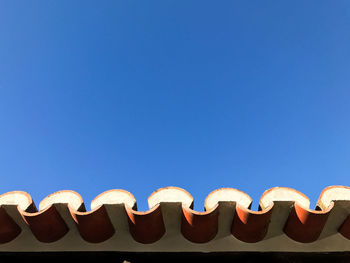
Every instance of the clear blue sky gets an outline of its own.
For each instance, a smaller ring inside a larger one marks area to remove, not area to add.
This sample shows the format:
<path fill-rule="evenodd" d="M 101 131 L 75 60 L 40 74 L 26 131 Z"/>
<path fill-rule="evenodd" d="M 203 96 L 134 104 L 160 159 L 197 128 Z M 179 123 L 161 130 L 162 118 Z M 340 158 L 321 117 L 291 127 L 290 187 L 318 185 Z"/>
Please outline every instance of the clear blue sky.
<path fill-rule="evenodd" d="M 346 0 L 330 1 L 164 1 L 10 1 L 0 0 L 0 192 L 23 190 L 29 192 L 37 204 L 47 195 L 58 190 L 71 189 L 80 192 L 89 208 L 91 199 L 105 190 L 120 188 L 133 192 L 142 211 L 146 209 L 146 199 L 155 189 L 171 185 L 183 187 L 195 197 L 195 208 L 202 210 L 204 199 L 209 192 L 219 187 L 234 187 L 246 192 L 254 199 L 255 210 L 261 195 L 266 189 L 277 186 L 293 187 L 309 196 L 313 207 L 321 190 L 328 185 L 350 185 L 350 2 Z"/>

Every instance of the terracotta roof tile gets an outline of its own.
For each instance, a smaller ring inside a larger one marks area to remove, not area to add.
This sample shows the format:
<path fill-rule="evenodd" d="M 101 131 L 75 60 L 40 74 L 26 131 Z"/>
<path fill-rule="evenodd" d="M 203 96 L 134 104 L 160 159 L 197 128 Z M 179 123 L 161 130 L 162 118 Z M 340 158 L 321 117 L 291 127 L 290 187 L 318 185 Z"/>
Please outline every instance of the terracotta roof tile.
<path fill-rule="evenodd" d="M 246 193 L 232 188 L 218 189 L 209 194 L 205 201 L 205 211 L 201 212 L 193 210 L 193 197 L 183 189 L 175 187 L 162 188 L 152 193 L 148 199 L 150 210 L 143 212 L 137 211 L 136 201 L 132 194 L 124 190 L 113 189 L 100 194 L 91 203 L 92 211 L 86 211 L 84 202 L 80 195 L 73 191 L 60 191 L 50 195 L 40 202 L 38 212 L 30 195 L 20 191 L 8 192 L 0 196 L 0 251 L 124 251 L 137 252 L 148 251 L 153 252 L 182 251 L 187 252 L 256 251 L 313 252 L 350 251 L 350 187 L 332 186 L 324 189 L 320 196 L 315 210 L 309 208 L 310 202 L 305 195 L 291 188 L 277 187 L 264 192 L 259 202 L 260 210 L 255 212 L 250 209 L 252 200 Z"/>

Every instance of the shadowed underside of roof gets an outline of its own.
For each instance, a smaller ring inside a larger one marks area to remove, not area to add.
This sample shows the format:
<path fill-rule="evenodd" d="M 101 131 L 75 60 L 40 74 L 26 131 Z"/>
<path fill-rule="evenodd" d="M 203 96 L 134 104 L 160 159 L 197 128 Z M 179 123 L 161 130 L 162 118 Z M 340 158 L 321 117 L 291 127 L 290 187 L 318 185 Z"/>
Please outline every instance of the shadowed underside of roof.
<path fill-rule="evenodd" d="M 252 200 L 246 193 L 232 188 L 217 189 L 208 195 L 204 203 L 205 211 L 201 212 L 193 210 L 193 197 L 183 189 L 175 187 L 165 187 L 156 191 L 148 197 L 149 210 L 144 212 L 137 211 L 136 201 L 132 194 L 124 190 L 109 190 L 96 197 L 91 204 L 91 211 L 86 211 L 85 205 L 80 195 L 76 192 L 67 190 L 53 193 L 40 202 L 38 210 L 29 194 L 19 191 L 8 192 L 0 196 L 0 251 L 30 251 L 113 251 L 136 252 L 235 252 L 239 251 L 272 252 L 339 252 L 350 251 L 350 188 L 343 186 L 332 186 L 324 189 L 320 195 L 315 210 L 309 208 L 310 202 L 305 195 L 291 188 L 277 187 L 265 191 L 259 201 L 259 211 L 250 210 Z"/>
<path fill-rule="evenodd" d="M 68 262 L 107 262 L 111 261 L 117 263 L 139 263 L 150 262 L 155 263 L 159 262 L 163 263 L 182 262 L 221 262 L 219 263 L 230 262 L 248 263 L 255 262 L 284 263 L 301 263 L 310 262 L 327 263 L 332 262 L 343 263 L 348 263 L 350 256 L 349 252 L 317 253 L 298 252 L 294 253 L 280 252 L 231 252 L 211 253 L 185 252 L 155 252 L 141 253 L 137 252 L 132 253 L 128 252 L 45 252 L 35 253 L 31 252 L 13 253 L 4 252 L 0 254 L 0 262 L 15 262 L 23 260 L 39 263 L 41 262 L 70 260 Z"/>

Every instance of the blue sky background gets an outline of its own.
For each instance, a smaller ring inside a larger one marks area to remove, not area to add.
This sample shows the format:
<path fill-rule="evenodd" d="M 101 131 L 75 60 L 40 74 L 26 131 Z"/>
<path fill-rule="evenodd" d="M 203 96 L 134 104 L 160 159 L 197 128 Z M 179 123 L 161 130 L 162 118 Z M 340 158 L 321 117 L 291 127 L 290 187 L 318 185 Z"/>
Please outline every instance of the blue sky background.
<path fill-rule="evenodd" d="M 120 187 L 133 193 L 141 210 L 147 210 L 146 199 L 155 189 L 171 185 L 183 187 L 195 197 L 195 209 L 202 210 L 204 199 L 209 192 L 219 187 L 234 187 L 246 192 L 254 199 L 254 210 L 262 193 L 271 187 L 286 186 L 294 188 L 309 196 L 313 207 L 323 187 L 331 185 L 350 185 L 350 2 L 346 0 L 330 1 L 162 1 L 3 1 L 0 7 L 0 193 L 21 189 L 29 192 L 37 204 L 47 195 L 59 190 L 70 189 L 80 193 L 89 207 L 90 201 L 103 191 Z"/>

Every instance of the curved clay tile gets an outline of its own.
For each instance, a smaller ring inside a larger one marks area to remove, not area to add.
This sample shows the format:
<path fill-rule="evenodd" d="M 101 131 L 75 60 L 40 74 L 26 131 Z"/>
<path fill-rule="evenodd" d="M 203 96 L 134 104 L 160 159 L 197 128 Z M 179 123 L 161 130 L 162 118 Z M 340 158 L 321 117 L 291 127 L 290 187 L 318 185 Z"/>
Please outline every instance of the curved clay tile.
<path fill-rule="evenodd" d="M 310 206 L 310 202 L 308 198 L 302 193 L 294 189 L 286 187 L 275 187 L 265 191 L 261 197 L 259 203 L 261 210 L 263 210 L 270 206 L 275 201 L 290 201 L 299 203 L 303 207 L 307 208 Z"/>
<path fill-rule="evenodd" d="M 137 209 L 136 199 L 135 198 L 130 192 L 120 189 L 111 189 L 113 190 L 109 190 L 102 193 L 96 197 L 94 199 L 91 203 L 91 209 L 93 210 L 102 205 L 107 204 L 124 204 L 129 207 L 135 210 Z"/>
<path fill-rule="evenodd" d="M 337 201 L 350 201 L 350 187 L 338 186 L 330 186 L 323 190 L 318 201 L 316 210 L 309 209 L 310 201 L 305 195 L 293 189 L 284 187 L 276 187 L 265 191 L 260 200 L 259 204 L 261 211 L 254 211 L 250 210 L 252 199 L 244 192 L 231 188 L 218 189 L 210 193 L 205 200 L 205 212 L 193 211 L 193 198 L 186 190 L 176 187 L 167 187 L 159 189 L 150 195 L 148 199 L 150 210 L 145 212 L 136 211 L 136 201 L 133 195 L 127 191 L 114 189 L 105 192 L 97 196 L 91 203 L 92 211 L 85 212 L 85 206 L 80 195 L 73 191 L 59 191 L 48 196 L 39 204 L 40 212 L 37 211 L 30 195 L 20 191 L 14 191 L 0 195 L 0 244 L 10 242 L 20 235 L 22 223 L 17 221 L 18 215 L 12 218 L 14 212 L 18 212 L 29 227 L 34 236 L 41 242 L 49 243 L 61 239 L 69 230 L 68 226 L 60 214 L 62 207 L 57 204 L 65 204 L 73 219 L 82 238 L 88 242 L 97 243 L 107 240 L 114 235 L 115 230 L 107 211 L 109 209 L 108 205 L 119 204 L 124 204 L 128 220 L 130 234 L 138 243 L 149 244 L 160 240 L 166 231 L 161 207 L 167 208 L 167 204 L 160 203 L 182 203 L 182 210 L 176 205 L 176 211 L 181 212 L 181 228 L 178 229 L 187 240 L 196 243 L 207 243 L 214 239 L 218 232 L 219 228 L 224 227 L 226 232 L 230 226 L 232 235 L 241 241 L 249 243 L 258 242 L 264 239 L 269 228 L 270 220 L 280 220 L 280 223 L 272 225 L 278 228 L 279 234 L 284 223 L 283 230 L 286 235 L 295 241 L 305 243 L 317 241 L 324 228 L 330 213 Z M 332 219 L 328 222 L 325 234 L 336 229 L 340 225 L 338 232 L 346 238 L 350 240 L 350 215 L 346 214 L 349 208 L 348 203 L 339 205 L 332 215 Z M 279 217 L 277 209 L 280 201 L 292 203 L 283 203 L 283 222 Z M 229 215 L 229 219 L 221 220 L 219 225 L 219 214 L 224 215 Z M 328 226 L 328 224 L 334 223 L 334 216 L 339 216 L 336 221 L 336 227 Z M 223 202 L 232 202 L 236 204 L 219 206 Z M 286 221 L 287 212 L 290 212 Z M 340 222 L 347 216 L 346 220 Z"/>
<path fill-rule="evenodd" d="M 270 221 L 271 216 L 273 209 L 273 204 L 262 211 L 253 211 L 247 208 L 237 204 L 234 216 L 231 231 L 233 235 L 238 239 L 244 242 L 250 243 L 254 243 L 263 240 L 266 235 Z"/>
<path fill-rule="evenodd" d="M 102 242 L 112 237 L 115 232 L 114 228 L 107 213 L 106 209 L 104 205 L 101 205 L 94 210 L 89 212 L 79 212 L 69 207 L 70 212 L 74 220 L 77 225 L 78 230 L 82 238 L 87 241 L 93 243 L 97 243 Z"/>
<path fill-rule="evenodd" d="M 6 212 L 1 206 L 0 209 L 0 227 L 1 225 L 0 232 L 0 244 L 3 244 L 11 241 L 17 237 L 21 232 L 21 229 L 14 221 Z"/>
<path fill-rule="evenodd" d="M 326 223 L 329 213 L 333 206 L 333 205 L 326 211 L 317 211 L 305 208 L 301 206 L 297 203 L 295 203 L 293 208 L 289 216 L 286 224 L 284 228 L 284 232 L 291 238 L 296 241 L 304 243 L 308 243 L 316 241 L 320 235 Z"/>
<path fill-rule="evenodd" d="M 274 207 L 273 202 L 265 205 L 265 206 L 260 203 L 260 207 L 262 207 L 262 211 L 252 211 L 250 208 L 252 202 L 248 202 L 249 198 L 244 198 L 247 200 L 244 202 L 240 202 L 238 201 L 236 206 L 231 229 L 231 234 L 241 241 L 249 243 L 253 243 L 258 242 L 264 239 L 268 230 L 271 215 Z M 239 199 L 242 200 L 242 198 Z"/>
<path fill-rule="evenodd" d="M 0 195 L 0 206 L 3 205 L 16 205 L 20 210 L 30 212 L 35 212 L 37 211 L 34 203 L 31 196 L 27 193 L 23 191 L 11 191 Z"/>
<path fill-rule="evenodd" d="M 1 244 L 9 242 L 16 238 L 21 232 L 21 228 L 17 225 L 13 219 L 8 215 L 6 211 L 2 206 L 14 205 L 17 206 L 19 212 L 26 211 L 36 211 L 35 206 L 31 197 L 28 193 L 21 191 L 13 191 L 11 192 L 5 193 L 0 196 L 0 242 Z"/>
<path fill-rule="evenodd" d="M 293 201 L 294 205 L 290 213 L 286 223 L 284 227 L 284 231 L 287 236 L 294 240 L 299 242 L 306 243 L 312 242 L 317 240 L 320 235 L 327 220 L 331 207 L 326 211 L 318 211 L 309 209 L 310 201 L 305 195 L 300 192 L 290 188 L 282 187 L 277 187 L 268 190 L 264 193 L 260 201 L 260 206 L 263 207 L 268 204 L 274 201 Z"/>
<path fill-rule="evenodd" d="M 53 242 L 58 240 L 64 236 L 68 231 L 68 227 L 53 204 L 44 210 L 34 213 L 22 212 L 22 216 L 34 235 L 39 241 L 47 243 Z"/>
<path fill-rule="evenodd" d="M 178 187 L 174 187 L 170 186 L 171 187 L 167 187 L 161 188 L 157 190 L 150 195 L 148 199 L 149 208 L 152 208 L 158 204 L 162 202 L 178 202 L 182 203 L 183 206 L 193 208 L 193 198 L 187 191 L 183 189 Z"/>
<path fill-rule="evenodd" d="M 223 189 L 218 189 L 209 194 L 205 201 L 205 208 L 209 209 L 221 202 L 235 202 L 236 204 L 235 212 L 232 223 L 231 228 L 231 232 L 233 236 L 242 241 L 251 243 L 261 241 L 265 236 L 267 231 L 272 210 L 272 206 L 267 207 L 269 208 L 260 212 L 256 212 L 249 209 L 251 205 L 252 201 L 251 197 L 245 193 L 239 190 L 232 188 L 221 188 Z"/>
<path fill-rule="evenodd" d="M 140 243 L 147 244 L 153 243 L 159 240 L 163 236 L 165 232 L 165 228 L 162 215 L 161 206 L 158 204 L 148 211 L 144 212 L 139 212 L 134 210 L 127 206 L 125 206 L 126 211 L 128 216 L 128 221 L 130 233 L 134 239 L 136 241 Z"/>
<path fill-rule="evenodd" d="M 331 206 L 334 201 L 350 201 L 350 187 L 340 186 L 330 186 L 323 189 L 317 202 L 317 206 L 322 210 L 326 210 Z"/>
<path fill-rule="evenodd" d="M 42 200 L 39 205 L 39 210 L 43 210 L 47 208 L 56 203 L 67 204 L 72 208 L 78 211 L 85 211 L 85 206 L 82 198 L 77 192 L 70 190 L 61 190 L 49 195 Z"/>
<path fill-rule="evenodd" d="M 321 210 L 326 210 L 331 208 L 334 203 L 334 201 L 350 201 L 350 187 L 340 186 L 329 186 L 322 191 L 318 200 L 317 205 Z M 350 239 L 350 217 L 349 215 L 339 228 L 338 232 L 345 237 L 345 238 Z"/>
<path fill-rule="evenodd" d="M 210 211 L 203 212 L 199 212 L 192 210 L 193 206 L 193 197 L 185 190 L 181 188 L 175 187 L 165 187 L 158 190 L 151 194 L 151 195 L 148 199 L 149 206 L 150 208 L 163 202 L 182 203 L 182 212 L 181 231 L 184 237 L 189 240 L 196 243 L 201 243 L 208 242 L 216 236 L 218 229 L 218 211 L 217 207 L 216 207 Z"/>
<path fill-rule="evenodd" d="M 218 205 L 211 210 L 203 212 L 199 212 L 195 211 L 188 207 L 182 206 L 182 216 L 181 231 L 184 237 L 190 241 L 196 243 L 204 243 L 208 242 L 213 239 L 216 235 L 218 231 L 218 210 L 219 212 Z"/>
<path fill-rule="evenodd" d="M 62 190 L 54 193 L 48 196 L 41 201 L 39 205 L 39 212 L 33 213 L 23 212 L 22 216 L 35 236 L 39 241 L 48 243 L 56 241 L 63 237 L 69 230 L 67 225 L 57 210 L 54 204 L 68 204 L 69 207 L 76 210 L 85 210 L 85 206 L 81 197 L 78 193 L 70 190 Z"/>
<path fill-rule="evenodd" d="M 213 191 L 206 197 L 205 202 L 205 208 L 206 210 L 210 210 L 217 206 L 220 202 L 235 202 L 245 207 L 250 207 L 252 202 L 252 200 L 250 196 L 243 192 L 239 190 L 232 188 L 221 188 Z"/>
<path fill-rule="evenodd" d="M 145 212 L 139 212 L 134 210 L 127 206 L 126 207 L 126 211 L 128 215 L 129 230 L 134 239 L 138 242 L 147 244 L 152 243 L 157 241 L 164 235 L 165 231 L 165 227 L 162 213 L 160 203 L 165 202 L 175 202 L 182 203 L 183 206 L 193 207 L 193 198 L 188 192 L 183 189 L 176 187 L 164 187 L 166 188 L 161 188 L 152 193 L 148 198 L 148 202 L 150 210 Z"/>

